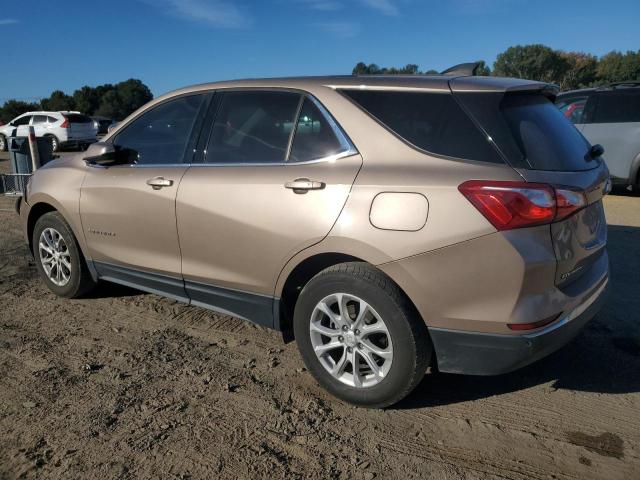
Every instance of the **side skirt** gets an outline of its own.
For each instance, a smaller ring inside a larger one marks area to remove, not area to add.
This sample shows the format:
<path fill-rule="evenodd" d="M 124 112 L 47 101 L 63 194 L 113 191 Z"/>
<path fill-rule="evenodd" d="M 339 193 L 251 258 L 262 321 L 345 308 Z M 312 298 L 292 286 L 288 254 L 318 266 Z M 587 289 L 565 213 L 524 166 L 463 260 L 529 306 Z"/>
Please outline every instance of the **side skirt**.
<path fill-rule="evenodd" d="M 273 297 L 184 280 L 180 278 L 138 270 L 101 262 L 93 261 L 94 265 L 100 279 L 116 283 L 163 296 L 192 305 L 209 309 L 227 315 L 238 317 L 256 324 L 270 328 L 274 328 L 274 304 L 279 304 L 279 299 Z"/>

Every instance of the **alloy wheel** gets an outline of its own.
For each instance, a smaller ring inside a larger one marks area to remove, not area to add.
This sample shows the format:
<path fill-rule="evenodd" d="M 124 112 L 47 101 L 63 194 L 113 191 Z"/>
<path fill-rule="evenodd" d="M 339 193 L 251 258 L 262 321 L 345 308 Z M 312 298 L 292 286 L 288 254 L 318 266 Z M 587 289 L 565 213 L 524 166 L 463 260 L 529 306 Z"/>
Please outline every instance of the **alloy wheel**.
<path fill-rule="evenodd" d="M 56 285 L 60 287 L 65 286 L 70 280 L 72 268 L 70 252 L 63 237 L 56 229 L 50 227 L 43 230 L 40 236 L 38 248 L 40 260 L 45 273 L 49 280 Z"/>
<path fill-rule="evenodd" d="M 365 388 L 374 386 L 381 382 L 390 370 L 393 357 L 393 346 L 387 326 L 379 314 L 364 300 L 354 295 L 343 293 L 336 293 L 326 297 L 319 302 L 314 309 L 310 321 L 310 336 L 313 349 L 319 361 L 332 377 L 347 385 L 358 388 Z"/>

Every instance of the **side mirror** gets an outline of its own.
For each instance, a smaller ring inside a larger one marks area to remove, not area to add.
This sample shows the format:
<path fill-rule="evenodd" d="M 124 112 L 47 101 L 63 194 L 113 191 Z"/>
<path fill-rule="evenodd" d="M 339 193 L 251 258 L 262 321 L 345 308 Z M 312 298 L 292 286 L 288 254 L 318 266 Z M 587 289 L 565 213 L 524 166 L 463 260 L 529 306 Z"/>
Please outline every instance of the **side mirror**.
<path fill-rule="evenodd" d="M 96 142 L 89 146 L 85 153 L 84 161 L 89 165 L 106 167 L 111 166 L 130 163 L 129 160 L 130 157 L 123 151 L 116 148 L 113 144 L 104 142 Z"/>

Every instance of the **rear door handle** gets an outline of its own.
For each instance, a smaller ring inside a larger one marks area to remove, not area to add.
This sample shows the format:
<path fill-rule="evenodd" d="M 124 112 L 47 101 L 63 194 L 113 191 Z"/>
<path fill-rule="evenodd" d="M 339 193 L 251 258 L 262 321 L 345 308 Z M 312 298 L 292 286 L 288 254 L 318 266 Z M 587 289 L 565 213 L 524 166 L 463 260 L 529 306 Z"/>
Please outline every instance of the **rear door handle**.
<path fill-rule="evenodd" d="M 287 182 L 284 188 L 291 189 L 296 193 L 303 194 L 310 190 L 317 190 L 324 189 L 326 185 L 325 183 L 316 181 L 309 180 L 308 178 L 298 178 L 291 182 Z"/>
<path fill-rule="evenodd" d="M 174 181 L 166 179 L 163 177 L 153 177 L 155 178 L 148 179 L 146 182 L 147 185 L 151 186 L 154 190 L 158 190 L 164 187 L 167 187 L 172 186 L 173 182 Z"/>

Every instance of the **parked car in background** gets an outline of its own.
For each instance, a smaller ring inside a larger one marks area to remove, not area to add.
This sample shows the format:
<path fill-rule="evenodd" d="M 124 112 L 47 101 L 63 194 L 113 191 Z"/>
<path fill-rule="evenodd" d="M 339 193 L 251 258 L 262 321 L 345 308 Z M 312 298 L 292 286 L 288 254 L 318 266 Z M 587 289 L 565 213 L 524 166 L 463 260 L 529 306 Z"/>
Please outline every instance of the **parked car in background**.
<path fill-rule="evenodd" d="M 87 152 L 51 163 L 35 172 L 19 209 L 26 238 L 44 283 L 57 295 L 75 298 L 91 290 L 99 279 L 120 283 L 235 316 L 294 335 L 306 366 L 319 383 L 339 398 L 360 405 L 383 407 L 399 401 L 417 385 L 430 365 L 443 372 L 490 375 L 512 371 L 551 353 L 573 338 L 601 307 L 609 276 L 603 197 L 607 192 L 609 174 L 597 146 L 592 147 L 554 105 L 555 86 L 524 80 L 454 75 L 409 77 L 357 76 L 254 80 L 199 85 L 167 94 L 138 110 Z"/>
<path fill-rule="evenodd" d="M 97 141 L 96 135 L 97 131 L 91 118 L 79 112 L 71 111 L 62 111 L 58 112 L 48 111 L 37 111 L 22 114 L 4 126 L 0 127 L 0 151 L 7 150 L 7 138 L 13 135 L 22 136 L 27 136 L 29 126 L 33 126 L 37 137 L 50 138 L 54 152 L 66 147 L 84 148 Z"/>
<path fill-rule="evenodd" d="M 109 127 L 116 122 L 112 119 L 101 116 L 93 116 L 92 119 L 94 122 L 94 126 L 97 130 L 97 135 L 103 135 L 108 133 Z"/>
<path fill-rule="evenodd" d="M 604 157 L 611 174 L 613 183 L 627 186 L 640 193 L 640 82 L 624 82 L 601 87 L 571 91 L 560 94 L 556 99 L 556 104 L 565 115 L 571 120 L 591 144 L 601 144 L 605 150 Z"/>

